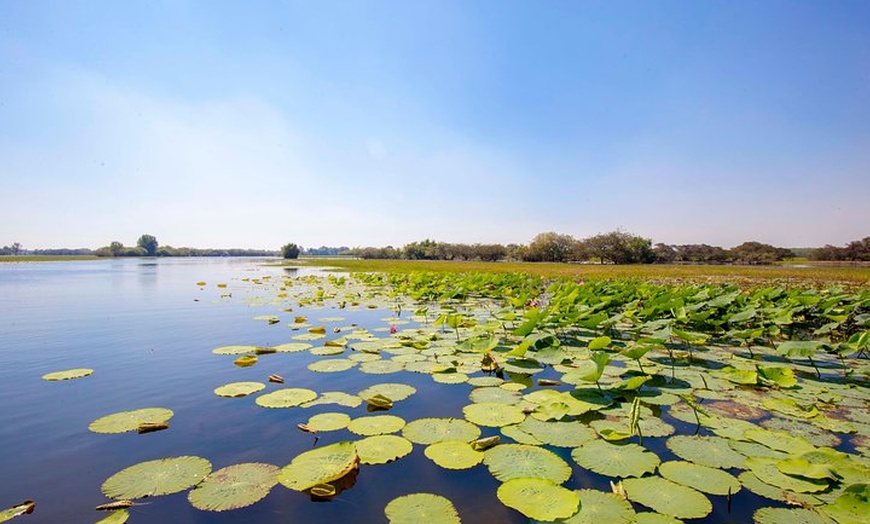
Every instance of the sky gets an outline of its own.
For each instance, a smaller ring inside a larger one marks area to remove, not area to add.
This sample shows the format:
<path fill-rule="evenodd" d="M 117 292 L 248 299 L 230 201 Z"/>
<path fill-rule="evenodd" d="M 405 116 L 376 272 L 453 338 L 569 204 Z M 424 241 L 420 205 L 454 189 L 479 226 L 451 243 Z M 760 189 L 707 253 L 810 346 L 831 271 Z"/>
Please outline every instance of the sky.
<path fill-rule="evenodd" d="M 704 243 L 729 247 L 751 240 L 787 247 L 837 246 L 870 235 L 870 1 L 727 1 L 448 0 L 290 1 L 153 0 L 99 1 L 0 0 L 0 245 L 20 242 L 25 249 L 99 247 L 116 240 L 131 246 L 142 233 L 156 236 L 161 245 L 277 249 L 288 241 L 304 246 L 399 246 L 422 239 L 467 243 L 528 243 L 538 233 L 552 231 L 582 238 L 619 229 L 668 244 Z"/>

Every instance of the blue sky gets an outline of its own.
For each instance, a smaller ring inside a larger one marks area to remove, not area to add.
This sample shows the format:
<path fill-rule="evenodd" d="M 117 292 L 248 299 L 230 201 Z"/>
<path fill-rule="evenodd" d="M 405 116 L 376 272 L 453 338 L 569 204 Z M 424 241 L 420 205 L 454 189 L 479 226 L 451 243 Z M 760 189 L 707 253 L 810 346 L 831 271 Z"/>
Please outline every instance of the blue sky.
<path fill-rule="evenodd" d="M 129 245 L 146 232 L 173 246 L 276 248 L 289 241 L 304 245 L 397 246 L 426 237 L 449 242 L 528 243 L 537 232 L 555 231 L 581 238 L 618 228 L 668 244 L 705 243 L 730 247 L 750 239 L 787 247 L 838 245 L 870 235 L 870 7 L 866 1 L 659 2 L 567 1 L 368 1 L 364 2 L 82 1 L 5 0 L 0 9 L 0 244 L 22 243 L 25 248 L 98 247 L 117 239 Z"/>

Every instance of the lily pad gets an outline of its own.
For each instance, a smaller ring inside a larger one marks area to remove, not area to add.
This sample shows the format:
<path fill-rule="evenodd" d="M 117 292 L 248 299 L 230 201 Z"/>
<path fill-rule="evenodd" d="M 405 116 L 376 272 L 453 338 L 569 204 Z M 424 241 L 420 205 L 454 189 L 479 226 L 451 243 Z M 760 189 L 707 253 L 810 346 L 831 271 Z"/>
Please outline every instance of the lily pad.
<path fill-rule="evenodd" d="M 556 484 L 549 480 L 538 478 L 515 478 L 504 483 L 497 489 L 497 495 L 500 501 L 507 506 L 517 510 L 529 518 L 550 521 L 569 517 L 577 512 L 580 502 L 579 494 Z"/>
<path fill-rule="evenodd" d="M 630 477 L 639 477 L 646 473 L 654 471 L 661 461 L 657 455 L 634 443 L 613 443 L 601 440 L 594 440 L 572 450 L 572 458 L 581 466 L 606 476 L 623 478 Z"/>
<path fill-rule="evenodd" d="M 95 524 L 125 524 L 128 520 L 130 516 L 128 509 L 121 509 L 113 511 L 108 515 L 104 518 L 94 523 Z M 2 518 L 2 514 L 0 514 L 0 522 L 3 522 Z"/>
<path fill-rule="evenodd" d="M 395 498 L 387 504 L 384 510 L 390 524 L 419 524 L 429 522 L 436 522 L 440 524 L 457 524 L 461 522 L 454 505 L 447 499 L 441 496 L 427 493 L 416 493 Z"/>
<path fill-rule="evenodd" d="M 394 435 L 377 435 L 365 438 L 355 443 L 361 463 L 370 465 L 385 464 L 403 457 L 411 453 L 413 446 L 411 442 L 402 437 Z"/>
<path fill-rule="evenodd" d="M 347 359 L 323 359 L 311 363 L 307 366 L 309 370 L 316 372 L 330 373 L 333 372 L 340 372 L 348 370 L 357 365 L 357 362 Z"/>
<path fill-rule="evenodd" d="M 596 438 L 595 431 L 586 425 L 578 421 L 556 422 L 544 422 L 532 417 L 528 417 L 518 425 L 518 428 L 532 436 L 542 443 L 560 447 L 577 447 Z"/>
<path fill-rule="evenodd" d="M 629 524 L 635 522 L 636 514 L 630 503 L 616 494 L 592 489 L 582 489 L 578 491 L 580 498 L 580 509 L 576 514 L 560 522 L 564 524 Z"/>
<path fill-rule="evenodd" d="M 152 496 L 172 494 L 183 491 L 201 482 L 211 471 L 211 463 L 206 459 L 195 456 L 178 456 L 142 462 L 124 469 L 113 475 L 103 483 L 101 489 L 103 494 L 110 498 L 119 499 L 137 499 Z"/>
<path fill-rule="evenodd" d="M 359 371 L 369 374 L 387 374 L 394 373 L 404 370 L 404 364 L 390 360 L 373 360 L 371 361 L 362 362 L 359 366 Z"/>
<path fill-rule="evenodd" d="M 348 424 L 347 429 L 354 434 L 365 436 L 369 436 L 394 433 L 402 429 L 406 424 L 402 418 L 391 415 L 374 415 L 372 416 L 365 416 L 354 419 Z"/>
<path fill-rule="evenodd" d="M 466 419 L 473 423 L 481 426 L 498 427 L 520 423 L 527 417 L 521 408 L 515 405 L 487 402 L 489 403 L 478 403 L 467 405 L 463 407 L 463 413 Z"/>
<path fill-rule="evenodd" d="M 867 516 L 870 515 L 870 484 L 855 484 L 846 488 L 834 503 L 827 505 L 821 509 L 824 513 L 841 524 L 860 524 L 866 522 Z"/>
<path fill-rule="evenodd" d="M 307 343 L 301 342 L 292 342 L 273 346 L 273 348 L 276 352 L 283 353 L 289 353 L 305 351 L 313 346 Z"/>
<path fill-rule="evenodd" d="M 157 423 L 166 422 L 174 415 L 173 411 L 165 408 L 144 408 L 135 410 L 115 413 L 97 419 L 90 423 L 88 428 L 91 432 L 106 434 L 113 434 L 131 431 L 137 431 L 140 425 L 146 423 Z"/>
<path fill-rule="evenodd" d="M 478 403 L 492 403 L 515 404 L 519 403 L 521 399 L 521 395 L 517 392 L 509 391 L 499 387 L 480 387 L 472 390 L 468 398 L 473 402 Z"/>
<path fill-rule="evenodd" d="M 702 492 L 717 495 L 736 494 L 742 486 L 736 477 L 722 470 L 683 461 L 669 461 L 662 463 L 659 467 L 659 473 L 665 478 L 682 485 L 690 487 Z"/>
<path fill-rule="evenodd" d="M 308 408 L 320 405 L 336 404 L 342 406 L 354 408 L 360 406 L 363 401 L 360 397 L 342 392 L 324 392 L 314 400 L 302 404 L 301 407 Z"/>
<path fill-rule="evenodd" d="M 416 388 L 406 384 L 396 383 L 382 383 L 368 387 L 357 394 L 363 399 L 367 399 L 378 395 L 382 395 L 395 402 L 407 399 L 417 391 Z"/>
<path fill-rule="evenodd" d="M 757 509 L 753 515 L 753 521 L 757 524 L 830 524 L 827 520 L 821 517 L 818 513 L 804 508 L 778 508 L 765 507 Z"/>
<path fill-rule="evenodd" d="M 242 367 L 250 367 L 257 363 L 258 357 L 254 354 L 247 354 L 238 358 L 233 362 L 235 366 Z"/>
<path fill-rule="evenodd" d="M 212 353 L 218 355 L 240 355 L 248 353 L 253 353 L 257 350 L 257 346 L 249 345 L 232 345 L 230 346 L 225 346 L 219 347 L 213 350 L 212 349 Z"/>
<path fill-rule="evenodd" d="M 261 407 L 270 408 L 286 408 L 299 406 L 304 403 L 314 400 L 317 396 L 317 392 L 302 388 L 284 388 L 260 396 L 256 398 L 255 403 Z"/>
<path fill-rule="evenodd" d="M 484 457 L 484 453 L 479 451 L 475 451 L 467 441 L 442 441 L 429 445 L 424 451 L 425 455 L 439 466 L 443 468 L 457 470 L 468 469 L 480 463 Z"/>
<path fill-rule="evenodd" d="M 222 397 L 243 397 L 260 391 L 265 388 L 265 384 L 258 382 L 235 382 L 218 387 L 214 391 L 215 394 Z"/>
<path fill-rule="evenodd" d="M 70 380 L 85 377 L 91 375 L 94 370 L 87 368 L 76 368 L 67 370 L 48 373 L 42 376 L 42 379 L 48 381 L 59 381 Z"/>
<path fill-rule="evenodd" d="M 290 464 L 282 468 L 278 476 L 278 481 L 283 485 L 294 490 L 303 491 L 317 485 L 330 482 L 339 479 L 358 467 L 359 459 L 354 442 L 345 441 L 317 448 L 304 452 L 293 459 Z"/>
<path fill-rule="evenodd" d="M 409 422 L 402 430 L 403 436 L 412 442 L 424 445 L 428 445 L 443 441 L 454 440 L 469 442 L 478 438 L 482 432 L 477 426 L 463 419 L 443 418 L 423 418 Z"/>
<path fill-rule="evenodd" d="M 727 469 L 734 468 L 742 468 L 746 457 L 733 450 L 728 444 L 728 440 L 720 437 L 706 436 L 676 435 L 667 440 L 666 445 L 671 451 L 681 458 L 694 463 L 713 468 Z"/>
<path fill-rule="evenodd" d="M 634 478 L 624 479 L 623 485 L 630 500 L 644 505 L 660 513 L 683 519 L 702 518 L 709 514 L 712 510 L 712 505 L 705 495 L 695 490 L 663 478 L 655 477 Z"/>
<path fill-rule="evenodd" d="M 213 472 L 206 477 L 202 483 L 188 493 L 188 499 L 191 504 L 198 509 L 206 511 L 226 511 L 250 506 L 267 496 L 270 491 L 277 483 L 279 468 L 271 464 L 257 463 L 244 463 L 229 466 Z"/>
<path fill-rule="evenodd" d="M 351 421 L 351 417 L 344 413 L 321 413 L 311 417 L 305 425 L 311 430 L 317 432 L 324 432 L 335 431 L 346 428 Z"/>
<path fill-rule="evenodd" d="M 554 453 L 541 447 L 522 444 L 502 444 L 489 449 L 484 452 L 484 462 L 493 476 L 502 481 L 521 478 L 534 478 L 547 479 L 560 484 L 566 481 L 571 476 L 571 467 L 560 457 Z"/>
<path fill-rule="evenodd" d="M 4 510 L 0 511 L 0 522 L 5 522 L 19 516 L 32 513 L 35 508 L 35 502 L 31 500 L 26 500 L 20 504 Z"/>
<path fill-rule="evenodd" d="M 802 479 L 785 474 L 779 471 L 777 464 L 779 460 L 770 458 L 760 457 L 749 457 L 745 463 L 747 468 L 753 473 L 762 481 L 770 485 L 800 493 L 813 493 L 823 491 L 827 489 L 829 485 L 826 481 L 816 481 L 808 479 Z"/>

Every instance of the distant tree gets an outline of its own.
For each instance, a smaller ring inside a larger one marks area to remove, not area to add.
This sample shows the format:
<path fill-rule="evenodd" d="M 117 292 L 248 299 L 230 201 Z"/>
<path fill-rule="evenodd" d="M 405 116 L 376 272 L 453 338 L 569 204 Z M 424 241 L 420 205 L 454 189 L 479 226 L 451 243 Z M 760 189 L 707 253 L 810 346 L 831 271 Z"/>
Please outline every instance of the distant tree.
<path fill-rule="evenodd" d="M 159 245 L 156 237 L 146 234 L 142 234 L 139 238 L 137 242 L 137 247 L 141 248 L 145 250 L 147 256 L 155 256 Z"/>
<path fill-rule="evenodd" d="M 295 259 L 299 257 L 300 251 L 300 247 L 293 243 L 289 243 L 281 247 L 281 253 L 284 259 Z"/>
<path fill-rule="evenodd" d="M 619 230 L 608 233 L 597 235 L 584 240 L 583 243 L 590 256 L 599 259 L 602 263 L 607 262 L 618 264 L 652 263 L 655 259 L 655 254 L 652 248 L 651 240 Z"/>
<path fill-rule="evenodd" d="M 565 262 L 571 260 L 576 248 L 577 241 L 572 236 L 553 232 L 545 232 L 535 236 L 523 255 L 523 259 L 527 261 L 538 262 Z"/>
<path fill-rule="evenodd" d="M 21 253 L 21 245 L 19 242 L 15 242 L 11 247 L 11 250 L 13 255 L 17 255 Z"/>
<path fill-rule="evenodd" d="M 673 246 L 676 251 L 676 255 L 675 262 L 687 262 L 701 264 L 719 264 L 731 261 L 732 255 L 728 250 L 718 246 L 712 246 L 705 244 L 689 244 Z"/>
<path fill-rule="evenodd" d="M 677 255 L 676 249 L 672 246 L 661 243 L 657 243 L 653 248 L 656 263 L 667 264 L 673 263 L 676 259 Z"/>
<path fill-rule="evenodd" d="M 114 241 L 110 243 L 108 249 L 112 256 L 119 256 L 123 252 L 124 248 L 123 244 L 118 241 Z"/>
<path fill-rule="evenodd" d="M 793 255 L 789 250 L 772 246 L 754 241 L 749 241 L 732 248 L 730 251 L 736 261 L 743 264 L 756 265 L 772 264 L 785 258 Z"/>

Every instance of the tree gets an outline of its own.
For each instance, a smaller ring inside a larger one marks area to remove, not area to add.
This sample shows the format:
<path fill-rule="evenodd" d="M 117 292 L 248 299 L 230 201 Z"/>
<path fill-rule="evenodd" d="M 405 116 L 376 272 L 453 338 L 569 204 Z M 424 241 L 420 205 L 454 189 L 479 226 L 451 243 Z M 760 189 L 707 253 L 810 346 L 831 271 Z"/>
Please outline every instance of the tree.
<path fill-rule="evenodd" d="M 749 241 L 735 247 L 730 250 L 737 262 L 744 264 L 756 265 L 761 264 L 771 264 L 793 255 L 789 250 L 772 246 L 754 241 Z"/>
<path fill-rule="evenodd" d="M 289 243 L 281 247 L 281 251 L 283 258 L 288 259 L 298 259 L 301 249 L 294 243 Z"/>
<path fill-rule="evenodd" d="M 156 237 L 146 234 L 141 235 L 137 242 L 137 247 L 144 249 L 148 257 L 149 256 L 155 256 L 159 245 Z"/>
<path fill-rule="evenodd" d="M 554 232 L 547 232 L 536 235 L 523 255 L 524 260 L 536 262 L 540 261 L 547 262 L 565 262 L 572 259 L 575 251 L 577 241 L 572 236 L 564 234 L 558 234 Z"/>
<path fill-rule="evenodd" d="M 123 244 L 118 241 L 112 241 L 109 246 L 109 250 L 112 256 L 119 256 L 123 252 L 124 248 Z"/>
<path fill-rule="evenodd" d="M 617 264 L 650 263 L 655 260 L 655 254 L 653 250 L 651 240 L 619 230 L 608 233 L 597 235 L 584 240 L 583 242 L 589 255 L 599 259 L 602 263 L 607 262 Z"/>

